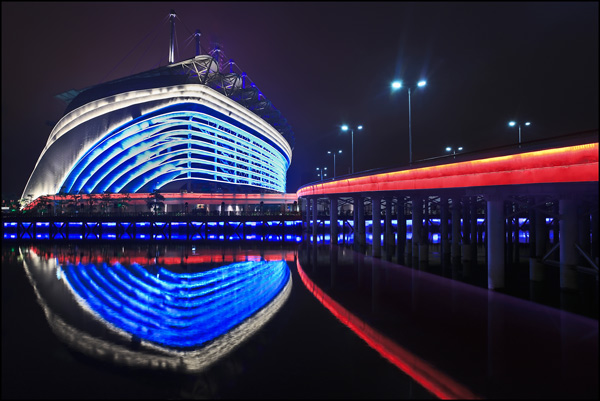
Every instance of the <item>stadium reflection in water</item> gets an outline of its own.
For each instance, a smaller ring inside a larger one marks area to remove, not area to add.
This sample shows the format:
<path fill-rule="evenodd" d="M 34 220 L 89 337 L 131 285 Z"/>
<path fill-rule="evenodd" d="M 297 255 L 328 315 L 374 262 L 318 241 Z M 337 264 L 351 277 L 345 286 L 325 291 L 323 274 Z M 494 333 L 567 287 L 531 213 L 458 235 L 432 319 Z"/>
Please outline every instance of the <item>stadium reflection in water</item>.
<path fill-rule="evenodd" d="M 186 372 L 201 371 L 229 352 L 263 326 L 282 306 L 290 294 L 292 281 L 285 254 L 269 255 L 204 252 L 200 255 L 140 255 L 122 248 L 120 255 L 106 259 L 101 253 L 76 255 L 73 251 L 43 256 L 34 246 L 22 249 L 24 267 L 48 321 L 55 334 L 73 348 L 94 357 L 136 367 L 158 368 Z"/>

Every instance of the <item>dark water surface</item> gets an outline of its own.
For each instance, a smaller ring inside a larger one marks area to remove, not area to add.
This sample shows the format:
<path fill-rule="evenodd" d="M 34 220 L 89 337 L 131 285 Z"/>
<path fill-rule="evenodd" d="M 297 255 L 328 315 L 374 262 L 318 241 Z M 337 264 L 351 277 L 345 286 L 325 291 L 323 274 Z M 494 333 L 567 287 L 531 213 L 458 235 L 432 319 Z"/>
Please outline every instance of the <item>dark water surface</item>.
<path fill-rule="evenodd" d="M 499 398 L 598 399 L 598 321 L 588 308 L 576 313 L 559 307 L 562 301 L 542 293 L 543 303 L 531 301 L 532 291 L 522 297 L 485 289 L 485 269 L 431 265 L 412 268 L 389 262 L 391 257 L 374 258 L 343 245 L 278 242 L 111 243 L 4 243 L 2 250 L 2 398 L 121 399 L 243 398 L 247 399 L 340 398 L 363 399 Z"/>

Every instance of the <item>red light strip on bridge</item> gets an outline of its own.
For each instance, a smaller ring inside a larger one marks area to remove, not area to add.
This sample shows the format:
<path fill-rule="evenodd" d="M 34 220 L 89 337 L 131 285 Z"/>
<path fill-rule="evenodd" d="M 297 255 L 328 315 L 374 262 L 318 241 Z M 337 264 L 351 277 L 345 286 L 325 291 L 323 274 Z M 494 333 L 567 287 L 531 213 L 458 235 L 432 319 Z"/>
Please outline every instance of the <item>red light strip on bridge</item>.
<path fill-rule="evenodd" d="M 440 399 L 476 399 L 480 398 L 463 386 L 447 376 L 371 327 L 365 322 L 351 313 L 330 297 L 311 280 L 303 270 L 298 259 L 297 269 L 302 281 L 308 290 L 338 319 L 381 355 Z"/>
<path fill-rule="evenodd" d="M 476 160 L 372 175 L 335 181 L 303 187 L 297 193 L 298 197 L 339 193 L 350 193 L 384 191 L 455 188 L 545 183 L 584 182 L 599 181 L 598 164 L 598 143 L 586 144 Z"/>

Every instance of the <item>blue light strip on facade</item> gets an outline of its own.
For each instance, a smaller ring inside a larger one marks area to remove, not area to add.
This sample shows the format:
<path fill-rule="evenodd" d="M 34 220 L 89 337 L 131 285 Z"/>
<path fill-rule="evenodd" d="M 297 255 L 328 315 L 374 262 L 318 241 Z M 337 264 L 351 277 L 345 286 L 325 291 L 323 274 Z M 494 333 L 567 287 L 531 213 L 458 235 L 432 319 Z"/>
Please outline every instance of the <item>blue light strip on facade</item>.
<path fill-rule="evenodd" d="M 281 291 L 290 279 L 289 269 L 284 261 L 272 262 L 242 262 L 219 267 L 205 272 L 177 274 L 161 267 L 149 269 L 136 264 L 126 267 L 118 263 L 112 266 L 78 265 L 68 265 L 64 267 L 64 278 L 72 290 L 99 316 L 109 324 L 145 340 L 176 348 L 197 347 L 225 333 L 262 308 Z"/>
<path fill-rule="evenodd" d="M 187 107 L 185 103 L 175 107 L 171 106 L 147 116 L 143 116 L 108 134 L 88 150 L 84 156 L 74 165 L 61 187 L 67 193 L 136 192 L 149 185 L 157 189 L 173 181 L 192 180 L 210 181 L 246 185 L 285 192 L 285 181 L 289 161 L 284 152 L 250 132 L 212 115 L 195 110 L 198 106 L 189 106 L 189 110 L 175 110 Z"/>

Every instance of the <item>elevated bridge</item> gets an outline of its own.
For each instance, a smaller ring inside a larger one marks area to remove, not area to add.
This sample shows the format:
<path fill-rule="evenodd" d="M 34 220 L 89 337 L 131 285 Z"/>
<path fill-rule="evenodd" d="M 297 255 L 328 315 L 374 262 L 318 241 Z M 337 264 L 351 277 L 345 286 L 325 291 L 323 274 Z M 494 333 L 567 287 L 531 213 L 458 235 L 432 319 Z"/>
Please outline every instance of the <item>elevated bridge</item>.
<path fill-rule="evenodd" d="M 518 222 L 524 218 L 530 233 L 530 280 L 543 280 L 544 263 L 552 252 L 560 252 L 560 284 L 562 289 L 577 289 L 577 266 L 582 261 L 598 276 L 598 130 L 541 141 L 523 143 L 518 147 L 507 147 L 422 161 L 409 167 L 370 171 L 306 185 L 298 190 L 297 195 L 303 204 L 305 227 L 312 230 L 314 241 L 317 236 L 319 210 L 328 211 L 332 241 L 338 238 L 338 217 L 340 213 L 352 213 L 355 246 L 366 246 L 365 215 L 371 215 L 373 223 L 372 255 L 380 258 L 383 232 L 383 245 L 395 249 L 399 264 L 408 258 L 408 264 L 426 263 L 428 256 L 428 233 L 430 218 L 440 218 L 441 257 L 461 261 L 477 260 L 476 242 L 485 241 L 489 289 L 500 289 L 504 287 L 505 262 L 519 259 L 518 233 L 525 228 Z M 412 239 L 406 240 L 406 219 L 412 219 Z M 555 234 L 550 244 L 546 221 L 549 216 Z M 483 218 L 484 234 L 477 236 L 477 218 Z M 391 219 L 397 217 L 396 240 Z"/>

